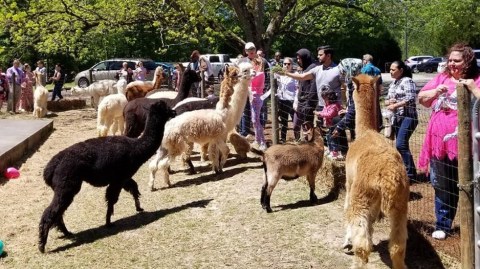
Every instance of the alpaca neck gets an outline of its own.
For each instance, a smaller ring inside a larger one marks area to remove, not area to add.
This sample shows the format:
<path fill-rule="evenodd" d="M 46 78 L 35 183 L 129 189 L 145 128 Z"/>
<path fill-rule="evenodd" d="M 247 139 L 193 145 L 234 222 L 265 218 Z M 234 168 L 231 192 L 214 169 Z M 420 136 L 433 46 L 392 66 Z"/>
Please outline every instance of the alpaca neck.
<path fill-rule="evenodd" d="M 248 97 L 248 88 L 249 80 L 243 80 L 239 83 L 237 83 L 234 87 L 234 92 L 232 95 L 232 100 L 230 103 L 231 105 L 230 110 L 233 111 L 243 111 L 244 108 Z"/>
<path fill-rule="evenodd" d="M 181 80 L 180 87 L 179 91 L 175 99 L 174 99 L 176 104 L 177 103 L 182 100 L 188 97 L 190 90 L 191 87 L 194 82 L 193 78 L 191 73 L 186 73 L 191 71 L 186 71 L 183 75 Z"/>
<path fill-rule="evenodd" d="M 356 112 L 355 117 L 355 131 L 358 136 L 364 133 L 368 130 L 372 130 L 377 131 L 377 117 L 376 100 L 375 96 L 371 96 L 374 98 L 366 98 L 361 100 L 361 102 L 355 102 L 355 108 Z"/>
<path fill-rule="evenodd" d="M 159 73 L 160 74 L 155 74 L 155 76 L 152 82 L 153 84 L 153 90 L 160 89 L 162 81 L 163 81 L 163 78 L 161 74 L 160 75 L 161 70 Z"/>
<path fill-rule="evenodd" d="M 150 114 L 147 118 L 145 129 L 143 133 L 139 139 L 138 137 L 139 144 L 139 148 L 142 147 L 144 151 L 152 151 L 148 152 L 149 156 L 153 155 L 159 147 L 161 143 L 164 130 L 165 123 L 162 124 L 161 119 L 164 116 L 160 115 L 154 115 Z"/>

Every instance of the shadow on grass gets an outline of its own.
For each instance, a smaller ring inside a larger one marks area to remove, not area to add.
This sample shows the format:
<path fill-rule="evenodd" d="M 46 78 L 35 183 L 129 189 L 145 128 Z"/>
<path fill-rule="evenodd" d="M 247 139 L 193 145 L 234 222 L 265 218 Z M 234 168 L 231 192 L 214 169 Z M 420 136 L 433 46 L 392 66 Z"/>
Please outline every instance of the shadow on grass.
<path fill-rule="evenodd" d="M 443 264 L 435 249 L 431 244 L 417 229 L 418 224 L 412 223 L 408 225 L 408 234 L 406 258 L 406 265 L 410 268 L 426 268 L 445 269 Z M 387 266 L 391 267 L 392 265 L 388 249 L 388 240 L 383 240 L 378 244 L 374 247 L 374 251 L 378 251 L 381 259 Z"/>
<path fill-rule="evenodd" d="M 210 182 L 214 182 L 229 178 L 241 173 L 252 167 L 237 167 L 225 171 L 225 169 L 223 173 L 217 174 L 211 173 L 197 177 L 177 182 L 172 184 L 171 188 L 178 187 L 188 187 L 194 185 L 199 185 Z"/>
<path fill-rule="evenodd" d="M 61 252 L 84 244 L 88 244 L 100 239 L 115 235 L 122 232 L 136 229 L 149 224 L 167 215 L 191 208 L 198 207 L 205 207 L 214 199 L 205 199 L 192 202 L 176 207 L 168 209 L 164 209 L 152 212 L 143 212 L 118 220 L 113 223 L 115 227 L 108 228 L 104 226 L 89 229 L 75 234 L 73 238 L 74 242 L 61 247 L 59 247 L 51 251 L 53 253 Z"/>
<path fill-rule="evenodd" d="M 279 211 L 288 210 L 292 210 L 307 207 L 319 205 L 328 203 L 332 202 L 336 200 L 338 196 L 339 195 L 335 192 L 330 191 L 327 195 L 321 198 L 319 198 L 317 203 L 313 204 L 308 200 L 302 200 L 291 204 L 281 205 L 276 206 L 273 208 L 279 208 L 278 212 Z"/>

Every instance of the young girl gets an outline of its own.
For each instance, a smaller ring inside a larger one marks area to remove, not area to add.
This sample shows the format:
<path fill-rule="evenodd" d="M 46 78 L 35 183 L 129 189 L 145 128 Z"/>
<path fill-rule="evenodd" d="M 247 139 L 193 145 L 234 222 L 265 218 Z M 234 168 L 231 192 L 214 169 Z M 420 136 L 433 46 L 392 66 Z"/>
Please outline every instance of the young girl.
<path fill-rule="evenodd" d="M 320 91 L 321 89 L 321 95 L 325 102 L 325 106 L 321 112 L 313 111 L 318 117 L 322 117 L 323 121 L 324 127 L 329 129 L 327 137 L 327 141 L 328 149 L 330 153 L 326 156 L 331 159 L 336 160 L 344 159 L 336 144 L 330 139 L 332 131 L 336 128 L 333 124 L 333 118 L 338 116 L 340 110 L 342 110 L 342 106 L 337 102 L 337 96 L 334 90 L 333 90 L 327 85 L 322 85 Z"/>

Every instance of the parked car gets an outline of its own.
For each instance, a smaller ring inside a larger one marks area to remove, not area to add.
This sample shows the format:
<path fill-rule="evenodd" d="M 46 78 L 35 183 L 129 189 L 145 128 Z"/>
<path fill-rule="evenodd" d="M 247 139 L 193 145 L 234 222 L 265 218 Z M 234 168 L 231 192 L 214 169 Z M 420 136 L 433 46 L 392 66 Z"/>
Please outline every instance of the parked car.
<path fill-rule="evenodd" d="M 406 65 L 409 66 L 414 72 L 417 70 L 415 70 L 418 64 L 419 64 L 425 60 L 427 60 L 435 57 L 427 55 L 421 55 L 419 56 L 412 56 L 405 60 Z"/>
<path fill-rule="evenodd" d="M 115 58 L 102 61 L 96 64 L 90 68 L 86 70 L 79 72 L 75 77 L 75 84 L 83 88 L 89 86 L 93 82 L 106 79 L 114 79 L 115 75 L 122 67 L 123 62 L 127 62 L 129 68 L 133 70 L 135 69 L 138 62 L 141 61 L 143 62 L 143 66 L 147 69 L 147 80 L 153 80 L 154 71 L 157 66 L 153 61 L 149 59 L 133 58 Z"/>
<path fill-rule="evenodd" d="M 445 58 L 441 57 L 436 57 L 429 59 L 417 65 L 417 67 L 415 71 L 422 72 L 431 73 L 437 70 L 438 66 L 440 62 L 445 62 L 446 60 Z"/>

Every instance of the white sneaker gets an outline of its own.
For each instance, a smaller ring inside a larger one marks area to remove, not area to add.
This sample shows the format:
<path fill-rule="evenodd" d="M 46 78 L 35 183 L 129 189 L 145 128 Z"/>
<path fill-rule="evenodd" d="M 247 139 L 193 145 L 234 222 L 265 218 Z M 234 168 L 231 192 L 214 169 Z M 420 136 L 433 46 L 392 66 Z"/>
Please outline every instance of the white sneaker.
<path fill-rule="evenodd" d="M 446 236 L 446 235 L 445 231 L 441 230 L 437 230 L 433 232 L 432 235 L 433 238 L 439 240 L 445 240 Z"/>
<path fill-rule="evenodd" d="M 265 143 L 261 143 L 259 146 L 259 150 L 261 151 L 265 151 L 267 148 L 266 144 Z"/>

